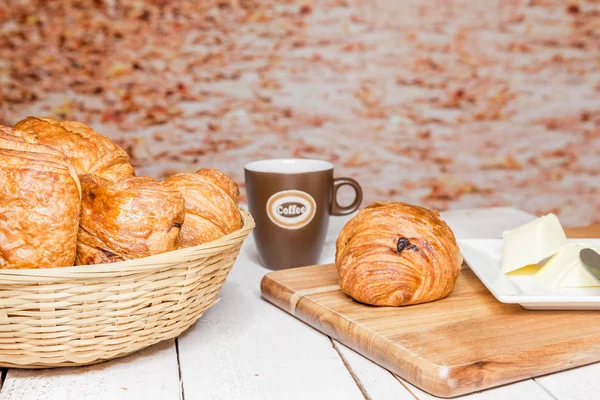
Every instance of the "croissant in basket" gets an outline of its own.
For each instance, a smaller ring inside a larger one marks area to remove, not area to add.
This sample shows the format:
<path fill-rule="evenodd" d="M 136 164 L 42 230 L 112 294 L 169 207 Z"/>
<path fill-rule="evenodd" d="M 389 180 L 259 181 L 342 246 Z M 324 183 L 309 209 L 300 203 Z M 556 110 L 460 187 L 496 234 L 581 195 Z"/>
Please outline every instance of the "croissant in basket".
<path fill-rule="evenodd" d="M 16 134 L 27 137 L 35 138 L 37 142 L 53 147 L 62 151 L 70 158 L 80 176 L 88 173 L 96 175 L 114 182 L 126 177 L 130 177 L 135 175 L 130 159 L 126 152 L 107 137 L 96 132 L 90 127 L 82 123 L 71 121 L 61 121 L 50 118 L 40 117 L 28 117 L 15 125 Z"/>
<path fill-rule="evenodd" d="M 76 254 L 76 241 L 80 209 L 80 189 L 78 176 L 73 165 L 65 154 L 51 147 L 36 143 L 32 138 L 26 139 L 16 136 L 17 132 L 10 128 L 0 126 L 0 268 L 33 268 L 56 267 L 73 265 Z"/>
<path fill-rule="evenodd" d="M 77 265 L 88 264 L 108 263 L 144 257 L 177 249 L 179 245 L 180 229 L 184 221 L 184 200 L 180 192 L 171 188 L 163 183 L 148 177 L 132 177 L 123 179 L 117 183 L 89 174 L 81 177 L 82 195 L 81 217 L 77 242 Z"/>
<path fill-rule="evenodd" d="M 438 213 L 425 208 L 401 203 L 385 202 L 374 204 L 362 210 L 344 226 L 336 243 L 336 265 L 342 290 L 356 300 L 363 303 L 382 306 L 397 306 L 423 303 L 440 299 L 446 296 L 452 291 L 458 276 L 462 262 L 462 258 L 453 233 L 449 227 L 440 217 Z"/>
<path fill-rule="evenodd" d="M 237 184 L 220 171 L 215 169 L 208 168 L 198 170 L 195 174 L 183 173 L 173 175 L 165 180 L 165 184 L 181 192 L 185 200 L 185 219 L 181 233 L 181 247 L 187 247 L 194 246 L 214 240 L 239 229 L 242 227 L 242 221 L 238 206 L 239 189 Z"/>

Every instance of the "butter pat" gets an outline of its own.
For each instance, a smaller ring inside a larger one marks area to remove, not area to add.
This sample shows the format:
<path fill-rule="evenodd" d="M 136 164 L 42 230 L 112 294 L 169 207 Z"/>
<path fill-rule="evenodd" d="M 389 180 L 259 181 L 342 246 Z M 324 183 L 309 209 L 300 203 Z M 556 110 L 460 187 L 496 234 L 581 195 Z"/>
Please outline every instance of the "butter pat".
<path fill-rule="evenodd" d="M 553 288 L 558 287 L 560 283 L 571 270 L 574 264 L 579 257 L 579 251 L 585 246 L 578 244 L 567 244 L 560 249 L 543 267 L 535 276 L 536 280 L 543 282 L 547 286 Z"/>
<path fill-rule="evenodd" d="M 561 247 L 567 244 L 567 239 L 563 229 L 556 215 L 552 214 L 548 214 L 512 230 L 503 232 L 504 250 L 502 264 L 502 272 L 506 274 L 526 266 L 536 264 L 558 252 Z"/>
<path fill-rule="evenodd" d="M 562 281 L 559 282 L 558 287 L 563 288 L 570 288 L 593 287 L 600 287 L 600 284 L 594 279 L 590 273 L 582 264 L 578 256 L 577 259 L 573 264 L 574 265 Z"/>
<path fill-rule="evenodd" d="M 584 248 L 591 248 L 596 251 L 600 251 L 600 247 L 576 243 L 578 244 L 568 244 L 561 248 L 557 254 L 553 256 L 535 276 L 535 279 L 540 281 L 550 288 L 596 287 L 600 286 L 585 267 L 581 261 L 579 253 Z"/>

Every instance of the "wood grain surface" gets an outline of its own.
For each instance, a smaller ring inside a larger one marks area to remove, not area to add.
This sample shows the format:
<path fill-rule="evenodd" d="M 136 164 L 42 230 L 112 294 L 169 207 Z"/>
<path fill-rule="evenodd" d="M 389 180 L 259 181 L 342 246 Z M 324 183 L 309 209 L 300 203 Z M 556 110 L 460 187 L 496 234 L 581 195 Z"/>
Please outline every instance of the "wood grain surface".
<path fill-rule="evenodd" d="M 517 305 L 499 303 L 465 264 L 455 288 L 449 297 L 440 301 L 408 307 L 373 307 L 357 303 L 339 290 L 335 268 L 332 264 L 284 270 L 270 273 L 263 278 L 261 288 L 264 297 L 277 306 L 364 355 L 425 391 L 440 397 L 451 397 L 600 361 L 600 313 L 592 311 L 527 311 Z M 569 237 L 600 237 L 600 225 L 566 230 Z"/>
<path fill-rule="evenodd" d="M 593 225 L 582 227 L 566 228 L 565 231 L 569 238 L 600 238 L 600 224 L 593 224 Z"/>

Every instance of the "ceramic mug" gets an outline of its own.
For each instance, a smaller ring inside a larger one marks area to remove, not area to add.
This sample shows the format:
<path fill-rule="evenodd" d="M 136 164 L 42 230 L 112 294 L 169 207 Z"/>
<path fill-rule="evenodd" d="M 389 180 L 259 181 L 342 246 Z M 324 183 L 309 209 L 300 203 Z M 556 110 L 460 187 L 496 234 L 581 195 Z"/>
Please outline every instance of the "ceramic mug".
<path fill-rule="evenodd" d="M 362 191 L 358 182 L 350 178 L 334 178 L 334 165 L 326 161 L 311 159 L 271 159 L 252 162 L 245 166 L 245 178 L 248 203 L 250 212 L 255 220 L 254 237 L 262 263 L 267 268 L 275 270 L 299 266 L 312 265 L 318 263 L 324 244 L 330 216 L 346 215 L 357 210 L 362 201 Z M 351 186 L 355 192 L 354 202 L 347 206 L 341 206 L 337 201 L 338 189 L 345 185 Z"/>

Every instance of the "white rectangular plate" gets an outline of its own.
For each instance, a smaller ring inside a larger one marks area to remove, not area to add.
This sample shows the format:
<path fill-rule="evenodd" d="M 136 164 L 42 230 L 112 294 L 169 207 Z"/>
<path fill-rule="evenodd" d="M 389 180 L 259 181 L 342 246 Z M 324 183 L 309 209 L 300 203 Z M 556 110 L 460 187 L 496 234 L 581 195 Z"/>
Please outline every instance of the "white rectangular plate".
<path fill-rule="evenodd" d="M 520 304 L 524 308 L 534 310 L 600 310 L 600 288 L 567 288 L 549 289 L 543 283 L 539 282 L 532 276 L 508 276 L 501 272 L 501 265 L 504 245 L 502 239 L 461 239 L 458 243 L 465 260 L 472 270 L 489 290 L 500 302 Z M 600 246 L 600 239 L 593 239 L 570 239 L 569 243 L 580 243 Z"/>

